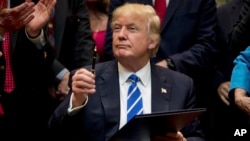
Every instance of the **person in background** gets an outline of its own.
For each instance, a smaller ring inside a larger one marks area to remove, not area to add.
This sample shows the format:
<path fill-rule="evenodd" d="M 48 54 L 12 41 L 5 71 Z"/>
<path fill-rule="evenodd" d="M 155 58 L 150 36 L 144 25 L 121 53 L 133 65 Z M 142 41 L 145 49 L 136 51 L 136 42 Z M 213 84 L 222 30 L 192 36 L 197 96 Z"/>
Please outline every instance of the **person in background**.
<path fill-rule="evenodd" d="M 111 12 L 117 7 L 127 2 L 136 3 L 148 4 L 153 6 L 161 18 L 161 37 L 160 46 L 156 56 L 152 59 L 154 63 L 185 74 L 194 79 L 197 93 L 197 99 L 199 107 L 205 107 L 209 110 L 202 116 L 202 122 L 204 126 L 204 131 L 206 131 L 206 137 L 210 137 L 210 121 L 209 117 L 211 104 L 209 99 L 211 94 L 211 80 L 214 70 L 215 57 L 217 54 L 215 26 L 216 28 L 216 5 L 215 0 L 144 0 L 110 0 L 109 13 L 109 19 L 111 19 Z M 108 25 L 107 31 L 105 49 L 104 47 L 105 58 L 109 60 L 113 59 L 112 44 L 112 30 Z"/>
<path fill-rule="evenodd" d="M 49 127 L 60 130 L 70 129 L 72 131 L 77 132 L 77 134 L 68 134 L 72 140 L 89 140 L 94 141 L 107 140 L 126 124 L 135 114 L 131 115 L 127 110 L 129 103 L 127 105 L 127 90 L 132 82 L 128 78 L 133 79 L 133 77 L 138 78 L 137 87 L 137 91 L 142 94 L 139 98 L 138 113 L 151 113 L 176 110 L 185 109 L 191 109 L 196 107 L 196 95 L 194 91 L 194 84 L 192 79 L 185 75 L 157 65 L 151 62 L 150 58 L 155 56 L 158 49 L 160 38 L 160 21 L 154 10 L 150 5 L 136 4 L 126 4 L 117 8 L 113 13 L 111 25 L 113 33 L 113 51 L 116 59 L 114 60 L 96 64 L 95 73 L 90 72 L 92 66 L 87 66 L 76 70 L 72 72 L 72 80 L 71 84 L 72 88 L 69 94 L 57 108 L 51 117 L 49 123 Z M 204 141 L 204 136 L 199 127 L 199 121 L 195 120 L 192 124 L 187 125 L 186 130 L 166 133 L 166 136 L 159 136 L 154 138 L 155 141 L 164 140 L 170 140 L 175 141 L 180 140 L 185 141 L 189 140 Z M 129 116 L 127 117 L 127 112 Z"/>
<path fill-rule="evenodd" d="M 14 8 L 8 10 L 10 11 L 8 12 L 7 13 L 8 1 L 0 1 L 0 11 L 1 19 L 3 24 L 1 24 L 0 33 L 1 49 L 2 47 L 4 36 L 4 32 L 7 31 L 9 31 L 8 32 L 17 30 L 22 27 L 33 19 L 33 17 L 31 13 L 33 13 L 34 9 L 33 10 L 34 3 L 31 3 L 25 2 Z M 0 53 L 1 61 L 1 74 L 2 82 L 1 87 L 2 91 L 3 89 L 4 71 L 3 73 L 4 65 L 3 67 L 4 60 L 2 50 L 2 48 Z M 3 126 L 4 122 L 4 113 L 1 100 L 2 96 L 2 92 L 1 94 L 0 99 L 0 126 Z M 20 22 L 15 22 L 14 19 L 16 20 L 13 14 L 14 14 L 13 12 L 14 10 L 18 11 L 18 13 L 17 17 L 22 17 L 20 16 L 24 14 L 27 16 L 24 16 L 20 19 L 16 19 Z M 7 17 L 12 17 L 9 19 L 7 19 Z M 19 12 L 22 11 L 23 11 L 23 13 Z M 10 16 L 7 16 L 8 15 Z"/>
<path fill-rule="evenodd" d="M 86 0 L 61 0 L 57 2 L 49 19 L 47 31 L 45 31 L 47 34 L 49 43 L 53 46 L 54 50 L 55 58 L 53 62 L 52 69 L 54 79 L 52 80 L 50 85 L 49 90 L 54 100 L 55 108 L 59 104 L 68 92 L 69 88 L 68 84 L 69 78 L 69 71 L 78 68 L 82 66 L 91 64 L 94 48 L 94 42 L 91 36 L 91 32 L 89 20 L 89 16 L 87 10 Z"/>
<path fill-rule="evenodd" d="M 105 43 L 106 31 L 108 19 L 108 12 L 109 0 L 87 0 L 88 14 L 89 12 L 90 19 L 90 23 L 92 32 L 92 36 L 95 42 L 98 56 L 97 61 L 97 62 L 101 62 L 105 61 L 104 54 L 104 47 Z"/>
<path fill-rule="evenodd" d="M 8 131 L 18 129 L 25 129 L 30 130 L 46 128 L 49 116 L 51 113 L 51 99 L 47 90 L 50 79 L 50 70 L 53 58 L 53 51 L 51 47 L 42 36 L 44 35 L 44 29 L 54 6 L 57 0 L 41 0 L 33 2 L 28 0 L 14 0 L 4 1 L 0 0 L 1 4 L 5 3 L 0 10 L 0 33 L 1 37 L 0 60 L 0 96 L 0 102 L 2 106 L 2 121 L 0 124 L 1 131 Z M 31 134 L 29 132 L 21 134 L 27 137 Z M 30 111 L 26 109 L 35 109 Z M 16 135 L 14 131 L 12 135 Z M 4 80 L 10 80 L 7 82 Z M 15 82 L 13 83 L 7 83 L 9 82 Z M 14 79 L 7 79 L 12 78 Z"/>
<path fill-rule="evenodd" d="M 245 117 L 243 113 L 236 107 L 232 99 L 230 101 L 229 93 L 231 81 L 230 81 L 234 65 L 233 62 L 238 53 L 239 56 L 239 50 L 244 50 L 247 46 L 245 38 L 247 38 L 249 34 L 243 34 L 239 32 L 241 30 L 245 32 L 245 29 L 242 29 L 242 22 L 245 23 L 246 19 L 245 18 L 249 13 L 247 9 L 248 0 L 233 0 L 219 7 L 218 6 L 217 15 L 217 44 L 219 52 L 217 61 L 216 72 L 214 75 L 213 87 L 214 91 L 212 97 L 213 117 L 214 121 L 213 128 L 213 140 L 218 141 L 222 140 L 227 141 L 237 141 L 241 138 L 235 138 L 234 135 L 235 129 L 243 127 L 245 126 L 240 126 L 248 122 Z M 236 51 L 234 48 L 239 49 Z M 237 114 L 239 116 L 233 116 Z"/>

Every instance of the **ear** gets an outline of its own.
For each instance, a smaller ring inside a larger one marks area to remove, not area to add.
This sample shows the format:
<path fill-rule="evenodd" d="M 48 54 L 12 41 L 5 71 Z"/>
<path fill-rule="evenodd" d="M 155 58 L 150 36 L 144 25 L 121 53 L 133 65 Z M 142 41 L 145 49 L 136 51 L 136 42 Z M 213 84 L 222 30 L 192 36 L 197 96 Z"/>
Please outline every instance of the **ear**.
<path fill-rule="evenodd" d="M 149 44 L 148 49 L 151 50 L 157 47 L 158 42 L 159 44 L 158 39 L 152 37 L 152 38 L 149 39 Z"/>

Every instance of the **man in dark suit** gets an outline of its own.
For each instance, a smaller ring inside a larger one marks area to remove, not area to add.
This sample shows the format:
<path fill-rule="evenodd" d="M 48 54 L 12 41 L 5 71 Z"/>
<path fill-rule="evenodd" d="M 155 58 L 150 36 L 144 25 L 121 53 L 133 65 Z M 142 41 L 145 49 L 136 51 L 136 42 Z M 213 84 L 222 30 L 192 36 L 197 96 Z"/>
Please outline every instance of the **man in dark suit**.
<path fill-rule="evenodd" d="M 58 98 L 67 94 L 69 89 L 68 85 L 68 81 L 69 71 L 78 68 L 82 66 L 89 65 L 92 61 L 93 52 L 94 48 L 94 42 L 91 35 L 92 35 L 90 28 L 88 13 L 87 11 L 86 0 L 61 0 L 57 1 L 54 12 L 52 15 L 54 19 L 54 26 L 53 24 L 54 36 L 55 59 L 53 62 L 53 67 L 52 69 L 55 75 L 55 81 L 52 85 L 55 90 L 51 89 L 51 93 Z"/>
<path fill-rule="evenodd" d="M 209 107 L 210 103 L 208 99 L 210 96 L 211 74 L 212 76 L 214 62 L 216 53 L 217 53 L 215 28 L 216 24 L 216 5 L 214 0 L 166 0 L 167 4 L 166 8 L 167 8 L 164 18 L 162 22 L 161 31 L 161 37 L 160 46 L 158 51 L 156 57 L 153 58 L 154 63 L 171 69 L 185 74 L 193 78 L 196 87 L 198 103 L 199 107 Z M 154 0 L 111 0 L 109 9 L 110 13 L 117 7 L 127 2 L 149 4 L 154 6 Z M 105 50 L 106 58 L 113 59 L 112 48 L 112 32 L 109 26 L 107 29 Z M 206 131 L 209 127 L 209 119 L 208 120 L 204 114 L 204 123 L 208 125 L 203 125 Z"/>
<path fill-rule="evenodd" d="M 143 113 L 151 113 L 176 110 L 185 109 L 193 109 L 196 105 L 196 101 L 193 84 L 193 80 L 189 77 L 185 75 L 156 65 L 149 60 L 155 55 L 158 49 L 158 44 L 160 40 L 160 21 L 154 10 L 150 5 L 134 4 L 127 4 L 116 9 L 113 14 L 113 19 L 111 25 L 113 32 L 113 50 L 116 60 L 106 62 L 97 64 L 94 74 L 90 72 L 91 67 L 89 66 L 74 71 L 71 84 L 72 88 L 69 95 L 65 99 L 56 109 L 49 122 L 50 128 L 69 129 L 78 133 L 72 135 L 71 139 L 95 141 L 107 140 L 116 132 L 127 123 L 127 107 L 130 105 L 126 103 L 127 99 L 127 89 L 131 83 L 128 78 L 131 74 L 139 76 L 139 82 L 136 84 L 142 93 L 141 98 L 142 109 Z M 203 140 L 203 135 L 198 128 L 198 123 L 195 119 L 194 123 L 187 126 L 186 130 L 173 133 L 167 133 L 162 139 L 167 140 L 171 138 L 173 140 Z M 155 141 L 159 140 L 156 137 Z"/>
<path fill-rule="evenodd" d="M 1 56 L 0 89 L 1 100 L 0 101 L 2 105 L 4 113 L 3 120 L 4 120 L 0 126 L 0 128 L 9 129 L 37 129 L 46 128 L 48 119 L 51 112 L 51 100 L 47 90 L 50 79 L 50 70 L 53 58 L 53 53 L 51 48 L 42 37 L 39 41 L 39 38 L 44 33 L 42 29 L 45 26 L 51 12 L 57 0 L 43 0 L 34 2 L 25 2 L 22 0 L 11 0 L 9 3 L 9 7 L 1 7 L 1 17 L 2 23 L 0 28 L 3 33 L 10 33 L 10 42 L 11 54 L 10 59 L 4 58 L 5 54 L 2 43 L 8 38 L 3 39 L 1 42 Z M 11 61 L 14 78 L 15 86 L 14 90 L 6 91 L 4 89 L 5 72 L 7 71 L 7 61 Z M 32 111 L 28 109 L 34 109 Z"/>

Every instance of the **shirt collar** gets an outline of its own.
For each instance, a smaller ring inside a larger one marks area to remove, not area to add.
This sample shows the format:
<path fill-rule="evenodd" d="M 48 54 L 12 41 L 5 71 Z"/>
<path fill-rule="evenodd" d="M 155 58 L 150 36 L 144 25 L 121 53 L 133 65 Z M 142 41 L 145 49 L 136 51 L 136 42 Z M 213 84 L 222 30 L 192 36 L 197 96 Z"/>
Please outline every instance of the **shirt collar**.
<path fill-rule="evenodd" d="M 126 80 L 127 82 L 129 76 L 134 73 L 135 74 L 140 78 L 142 85 L 146 87 L 149 83 L 151 76 L 151 68 L 149 60 L 148 63 L 142 68 L 138 71 L 136 72 L 131 72 L 129 71 L 118 62 L 118 66 L 119 78 L 120 84 L 122 84 L 126 83 Z"/>

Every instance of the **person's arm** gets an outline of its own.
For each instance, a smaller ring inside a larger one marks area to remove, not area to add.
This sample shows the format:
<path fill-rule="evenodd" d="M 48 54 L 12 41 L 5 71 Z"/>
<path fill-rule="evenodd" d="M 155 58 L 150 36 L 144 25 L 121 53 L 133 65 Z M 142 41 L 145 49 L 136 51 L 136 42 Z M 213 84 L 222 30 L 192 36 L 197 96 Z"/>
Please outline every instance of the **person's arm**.
<path fill-rule="evenodd" d="M 58 85 L 57 89 L 56 94 L 61 95 L 66 95 L 68 92 L 68 88 L 69 88 L 67 84 L 68 80 L 67 79 L 67 75 L 71 69 L 74 69 L 79 68 L 86 65 L 91 64 L 94 47 L 94 42 L 92 38 L 92 33 L 90 29 L 89 16 L 87 12 L 87 9 L 86 2 L 82 0 L 78 0 L 80 1 L 71 1 L 70 3 L 71 7 L 69 7 L 72 13 L 73 12 L 77 11 L 76 17 L 72 17 L 74 21 L 77 25 L 76 27 L 75 24 L 72 24 L 73 28 L 74 28 L 78 27 L 75 32 L 76 32 L 75 36 L 75 41 L 76 41 L 73 48 L 74 53 L 73 58 L 74 62 L 70 68 L 67 68 L 61 63 L 56 59 L 53 62 L 52 69 L 54 73 L 55 75 L 56 73 L 55 79 L 55 83 L 57 87 Z"/>
<path fill-rule="evenodd" d="M 241 88 L 247 91 L 248 94 L 250 94 L 250 60 L 250 45 L 245 51 L 241 52 L 239 56 L 234 60 L 234 63 L 235 65 L 233 69 L 231 78 L 230 91 L 231 91 L 237 88 Z M 230 97 L 234 96 L 230 94 L 231 95 Z"/>
<path fill-rule="evenodd" d="M 94 74 L 86 69 L 80 69 L 78 70 L 72 71 L 70 77 L 70 84 L 71 90 L 62 103 L 60 104 L 52 115 L 49 121 L 49 127 L 52 128 L 60 128 L 64 127 L 68 128 L 73 126 L 74 127 L 80 124 L 74 122 L 78 120 L 74 120 L 74 119 L 79 117 L 79 113 L 84 107 L 88 102 L 88 95 L 91 94 L 95 93 L 95 83 Z"/>
<path fill-rule="evenodd" d="M 28 35 L 28 36 L 33 38 L 37 37 L 41 34 L 42 28 L 46 25 L 48 21 L 52 11 L 56 3 L 56 0 L 40 0 L 34 7 L 35 11 L 33 13 L 34 18 L 29 22 L 26 24 L 25 29 Z"/>
<path fill-rule="evenodd" d="M 75 9 L 70 9 L 74 12 L 77 8 L 77 20 L 76 18 L 78 24 L 77 26 L 75 38 L 76 42 L 74 49 L 74 53 L 73 57 L 74 57 L 75 64 L 73 69 L 79 68 L 84 66 L 89 65 L 92 63 L 92 57 L 94 52 L 94 48 L 95 44 L 93 39 L 92 36 L 92 32 L 90 26 L 89 13 L 88 15 L 86 1 L 84 0 L 80 0 L 78 1 L 71 1 L 71 3 L 74 3 L 74 7 Z"/>
<path fill-rule="evenodd" d="M 211 67 L 208 65 L 213 64 L 214 58 L 218 50 L 217 51 L 216 44 L 216 36 L 215 32 L 216 22 L 216 6 L 215 1 L 211 0 L 203 0 L 200 4 L 199 10 L 197 13 L 197 21 L 194 22 L 197 23 L 196 28 L 194 28 L 195 36 L 194 34 L 190 34 L 187 36 L 193 36 L 192 39 L 192 43 L 184 44 L 189 46 L 187 47 L 179 47 L 187 49 L 184 51 L 179 50 L 178 53 L 175 53 L 169 56 L 166 56 L 159 51 L 158 51 L 157 55 L 155 59 L 156 63 L 163 60 L 164 61 L 169 58 L 169 59 L 172 65 L 173 64 L 172 68 L 176 69 L 176 71 L 185 73 L 186 74 L 190 76 L 197 75 L 195 72 L 199 72 L 199 70 L 205 67 Z M 190 37 L 186 37 L 184 38 L 188 38 Z M 164 39 L 161 40 L 164 41 Z"/>
<path fill-rule="evenodd" d="M 240 55 L 234 60 L 235 65 L 232 72 L 230 89 L 229 93 L 229 97 L 231 101 L 235 103 L 236 106 L 247 114 L 250 115 L 250 96 L 249 98 L 250 92 L 250 50 L 250 45 L 246 50 L 240 53 Z"/>
<path fill-rule="evenodd" d="M 32 37 L 29 35 L 28 34 L 26 30 L 25 29 L 25 33 L 28 39 L 35 44 L 35 45 L 38 49 L 42 49 L 44 47 L 47 42 L 45 39 L 44 31 L 45 30 L 41 29 L 40 34 L 39 33 L 37 37 Z"/>

